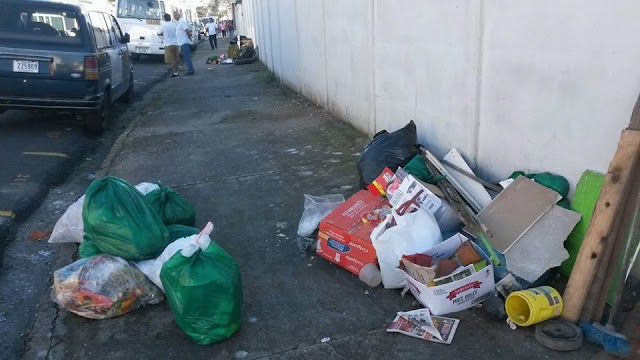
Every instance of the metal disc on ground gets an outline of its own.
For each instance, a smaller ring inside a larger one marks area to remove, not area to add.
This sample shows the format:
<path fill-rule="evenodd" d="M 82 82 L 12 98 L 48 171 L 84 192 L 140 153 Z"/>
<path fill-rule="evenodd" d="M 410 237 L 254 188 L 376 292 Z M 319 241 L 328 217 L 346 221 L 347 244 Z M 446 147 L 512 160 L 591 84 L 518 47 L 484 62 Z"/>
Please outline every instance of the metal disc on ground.
<path fill-rule="evenodd" d="M 537 325 L 535 332 L 536 340 L 542 345 L 550 349 L 560 351 L 571 351 L 579 349 L 583 344 L 583 335 L 581 329 L 577 326 L 568 322 L 560 320 L 549 320 Z"/>

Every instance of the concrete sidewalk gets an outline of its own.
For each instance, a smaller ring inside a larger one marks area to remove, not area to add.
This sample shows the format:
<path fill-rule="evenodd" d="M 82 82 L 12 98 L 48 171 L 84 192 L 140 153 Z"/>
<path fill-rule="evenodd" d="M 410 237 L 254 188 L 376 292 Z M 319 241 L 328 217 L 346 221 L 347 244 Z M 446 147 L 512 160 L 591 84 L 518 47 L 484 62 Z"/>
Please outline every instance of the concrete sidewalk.
<path fill-rule="evenodd" d="M 211 52 L 202 47 L 194 57 L 196 74 L 167 80 L 158 86 L 164 90 L 154 99 L 148 112 L 117 144 L 103 173 L 121 177 L 132 183 L 159 180 L 172 187 L 194 203 L 197 211 L 197 227 L 211 221 L 216 225 L 212 237 L 236 258 L 242 271 L 245 299 L 243 326 L 230 340 L 209 346 L 200 346 L 193 343 L 177 328 L 167 301 L 109 320 L 90 320 L 59 310 L 52 323 L 38 322 L 28 344 L 26 358 L 49 357 L 55 359 L 202 359 L 260 358 L 305 359 L 509 359 L 585 359 L 595 350 L 587 345 L 579 352 L 559 353 L 544 349 L 533 339 L 533 329 L 510 330 L 506 323 L 485 321 L 476 309 L 453 314 L 461 322 L 452 345 L 440 345 L 384 331 L 397 312 L 418 308 L 411 294 L 402 298 L 399 291 L 369 289 L 354 275 L 318 257 L 301 257 L 295 240 L 297 224 L 303 208 L 303 194 L 343 193 L 347 197 L 357 191 L 356 157 L 368 140 L 364 135 L 283 87 L 268 82 L 270 75 L 260 64 L 241 66 L 204 64 Z"/>

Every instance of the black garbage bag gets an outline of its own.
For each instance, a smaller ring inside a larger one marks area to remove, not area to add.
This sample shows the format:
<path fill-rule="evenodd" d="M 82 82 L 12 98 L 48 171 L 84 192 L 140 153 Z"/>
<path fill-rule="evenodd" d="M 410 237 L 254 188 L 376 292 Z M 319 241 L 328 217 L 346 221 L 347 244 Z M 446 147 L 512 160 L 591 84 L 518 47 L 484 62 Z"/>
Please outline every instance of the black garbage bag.
<path fill-rule="evenodd" d="M 395 172 L 398 167 L 406 165 L 412 158 L 419 154 L 419 150 L 416 146 L 417 140 L 417 135 L 415 123 L 412 119 L 405 127 L 391 133 L 384 130 L 376 134 L 373 139 L 365 148 L 357 160 L 360 182 L 360 186 L 364 188 L 379 176 L 386 166 Z"/>
<path fill-rule="evenodd" d="M 248 47 L 244 46 L 240 48 L 240 51 L 238 57 L 240 59 L 249 59 L 255 56 L 257 54 L 256 53 L 253 47 Z"/>
<path fill-rule="evenodd" d="M 234 65 L 242 65 L 251 64 L 258 60 L 256 53 L 254 56 L 250 58 L 244 59 L 239 59 L 241 58 L 235 59 L 234 60 Z"/>

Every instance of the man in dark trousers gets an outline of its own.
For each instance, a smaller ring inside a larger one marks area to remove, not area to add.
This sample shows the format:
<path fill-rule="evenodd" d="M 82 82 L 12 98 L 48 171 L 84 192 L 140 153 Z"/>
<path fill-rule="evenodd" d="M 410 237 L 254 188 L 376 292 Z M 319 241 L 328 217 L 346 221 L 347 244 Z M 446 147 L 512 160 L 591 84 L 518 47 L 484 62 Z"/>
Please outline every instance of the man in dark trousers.
<path fill-rule="evenodd" d="M 212 50 L 217 49 L 217 31 L 218 27 L 217 22 L 215 19 L 211 19 L 211 21 L 207 23 L 207 30 L 209 37 L 209 42 L 211 46 Z"/>

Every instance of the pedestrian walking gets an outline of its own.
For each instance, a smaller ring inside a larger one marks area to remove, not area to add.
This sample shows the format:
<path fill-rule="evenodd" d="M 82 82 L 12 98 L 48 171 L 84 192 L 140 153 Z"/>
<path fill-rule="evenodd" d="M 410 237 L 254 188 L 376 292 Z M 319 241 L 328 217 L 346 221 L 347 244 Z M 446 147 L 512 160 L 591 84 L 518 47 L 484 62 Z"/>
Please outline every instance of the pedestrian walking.
<path fill-rule="evenodd" d="M 209 38 L 209 42 L 211 46 L 212 50 L 217 49 L 217 30 L 218 26 L 215 20 L 211 20 L 207 25 L 207 30 Z"/>
<path fill-rule="evenodd" d="M 179 76 L 178 66 L 179 56 L 179 49 L 176 30 L 176 24 L 171 21 L 171 16 L 168 14 L 164 14 L 164 19 L 165 23 L 163 24 L 161 32 L 157 34 L 162 37 L 163 41 L 164 49 L 164 55 L 165 63 L 169 64 L 171 68 L 172 77 L 176 77 Z"/>
<path fill-rule="evenodd" d="M 189 26 L 181 15 L 177 10 L 174 14 L 174 18 L 177 22 L 176 27 L 177 38 L 180 49 L 183 56 L 184 62 L 187 68 L 185 75 L 194 75 L 194 70 L 192 62 L 190 55 L 191 49 L 191 31 Z"/>
<path fill-rule="evenodd" d="M 222 22 L 219 27 L 223 37 L 224 39 L 226 36 L 226 29 L 227 31 L 226 21 L 222 21 Z"/>
<path fill-rule="evenodd" d="M 229 36 L 229 37 L 233 37 L 236 35 L 234 34 L 235 28 L 233 24 L 233 20 L 229 22 L 227 29 Z"/>

